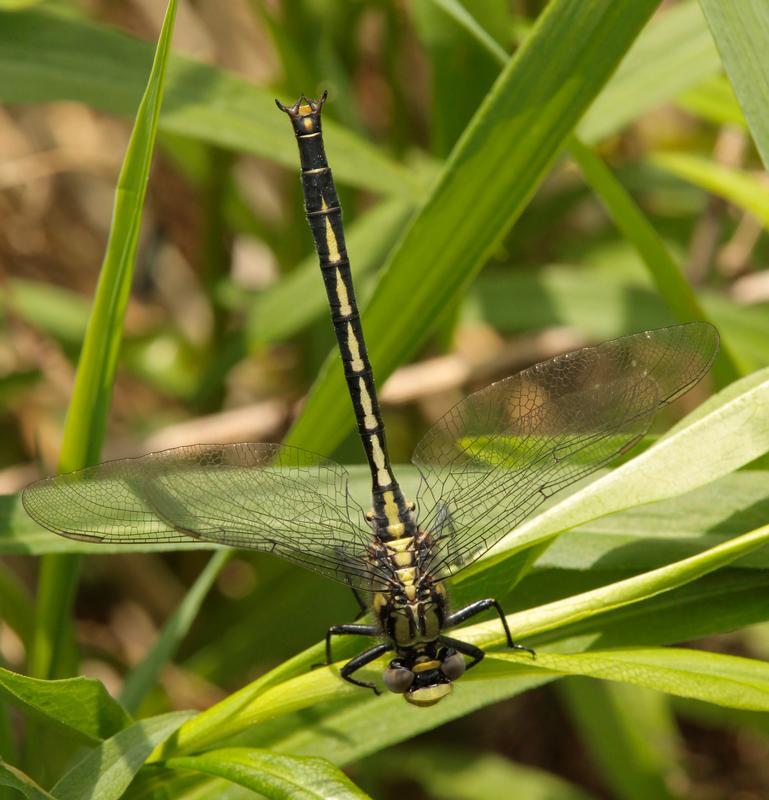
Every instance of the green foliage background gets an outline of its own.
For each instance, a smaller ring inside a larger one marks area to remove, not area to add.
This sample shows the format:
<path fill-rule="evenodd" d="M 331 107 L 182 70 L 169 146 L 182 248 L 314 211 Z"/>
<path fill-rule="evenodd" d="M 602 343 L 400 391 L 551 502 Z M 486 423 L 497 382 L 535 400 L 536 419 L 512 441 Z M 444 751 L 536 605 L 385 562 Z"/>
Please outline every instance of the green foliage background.
<path fill-rule="evenodd" d="M 173 421 L 219 422 L 246 398 L 279 403 L 286 417 L 267 425 L 275 436 L 350 464 L 355 495 L 365 497 L 366 481 L 297 186 L 295 142 L 271 99 L 331 91 L 324 123 L 329 158 L 345 205 L 349 244 L 371 358 L 379 382 L 414 361 L 406 399 L 385 403 L 395 461 L 403 461 L 435 412 L 421 392 L 431 363 L 463 366 L 447 389 L 450 398 L 558 350 L 678 321 L 706 318 L 720 329 L 723 345 L 710 382 L 656 444 L 533 518 L 452 583 L 455 602 L 494 594 L 506 605 L 513 634 L 538 650 L 536 661 L 503 650 L 498 621 L 462 628 L 461 637 L 490 649 L 485 663 L 461 681 L 451 699 L 427 710 L 411 708 L 396 696 L 375 697 L 341 682 L 335 668 L 314 669 L 324 628 L 353 615 L 346 592 L 266 557 L 185 547 L 137 547 L 133 556 L 54 537 L 26 519 L 12 485 L 0 499 L 0 612 L 6 635 L 0 639 L 0 797 L 69 798 L 361 797 L 365 796 L 494 797 L 561 798 L 676 798 L 769 792 L 764 769 L 769 705 L 766 453 L 769 449 L 769 315 L 766 306 L 769 128 L 769 10 L 763 2 L 620 0 L 414 0 L 289 0 L 240 4 L 257 36 L 262 83 L 171 50 L 178 2 L 170 2 L 154 44 L 126 32 L 142 27 L 137 6 L 6 0 L 0 3 L 0 93 L 9 120 L 34 131 L 35 113 L 86 106 L 105 124 L 129 126 L 98 281 L 83 278 L 81 226 L 65 234 L 73 252 L 39 251 L 10 230 L 29 200 L 23 160 L 11 158 L 0 191 L 8 226 L 0 241 L 3 259 L 0 398 L 7 470 L 41 453 L 47 467 L 71 470 L 99 461 L 112 439 L 137 441 Z M 183 314 L 159 288 L 167 268 L 155 245 L 169 240 L 186 256 L 194 302 Z M 276 270 L 271 284 L 249 289 L 230 269 L 232 244 L 256 241 Z M 710 775 L 692 765 L 690 728 L 711 731 Z M 732 763 L 721 758 L 737 730 L 749 744 Z M 558 704 L 558 722 L 525 715 Z M 581 763 L 547 756 L 555 750 L 584 754 Z M 288 426 L 289 406 L 307 392 L 306 402 Z M 416 485 L 414 469 L 400 468 L 403 483 Z"/>

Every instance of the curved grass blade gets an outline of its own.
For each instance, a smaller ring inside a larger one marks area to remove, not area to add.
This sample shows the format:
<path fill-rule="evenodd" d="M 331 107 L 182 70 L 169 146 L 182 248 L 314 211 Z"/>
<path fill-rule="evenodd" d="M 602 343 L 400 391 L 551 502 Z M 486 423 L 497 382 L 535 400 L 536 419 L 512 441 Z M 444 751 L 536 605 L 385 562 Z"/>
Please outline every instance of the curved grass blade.
<path fill-rule="evenodd" d="M 340 770 L 324 759 L 284 755 L 251 748 L 229 748 L 207 752 L 203 755 L 172 758 L 165 762 L 165 766 L 174 769 L 193 770 L 224 778 L 268 797 L 288 797 L 299 800 L 365 800 L 368 796 L 357 787 Z"/>
<path fill-rule="evenodd" d="M 141 97 L 152 60 L 152 47 L 140 40 L 99 25 L 38 10 L 4 14 L 0 22 L 0 70 L 5 77 L 0 87 L 0 101 L 18 103 L 76 100 L 111 113 L 133 115 Z M 161 130 L 198 139 L 223 148 L 252 153 L 293 168 L 296 164 L 296 146 L 285 134 L 285 125 L 275 113 L 273 94 L 227 72 L 175 55 L 169 62 L 166 99 L 159 123 Z M 370 191 L 412 198 L 422 194 L 423 186 L 413 173 L 384 155 L 381 150 L 329 119 L 323 123 L 329 139 L 327 148 L 338 180 Z"/>
<path fill-rule="evenodd" d="M 733 3 L 725 3 L 718 0 L 700 0 L 700 4 L 709 25 L 728 75 L 744 113 L 755 142 L 765 166 L 769 170 L 769 72 L 766 59 L 766 50 L 769 39 L 769 8 L 763 0 L 743 0 Z"/>
<path fill-rule="evenodd" d="M 170 0 L 160 34 L 154 62 L 137 115 L 117 184 L 111 228 L 94 301 L 81 353 L 62 440 L 59 470 L 65 472 L 95 463 L 98 459 L 104 435 L 121 340 L 123 321 L 131 285 L 143 205 L 154 146 L 176 11 L 176 0 Z M 59 661 L 71 646 L 69 614 L 77 580 L 78 561 L 68 556 L 49 556 L 43 560 L 39 578 L 35 633 L 29 663 L 30 672 L 37 677 L 51 677 L 60 670 Z"/>
<path fill-rule="evenodd" d="M 214 553 L 191 587 L 178 607 L 165 623 L 157 639 L 150 650 L 141 661 L 127 676 L 120 694 L 120 700 L 126 709 L 132 713 L 137 710 L 142 700 L 154 685 L 161 670 L 173 657 L 181 642 L 188 632 L 207 594 L 221 570 L 234 553 L 234 550 L 223 550 Z"/>
<path fill-rule="evenodd" d="M 593 651 L 572 654 L 538 653 L 536 661 L 507 653 L 496 653 L 489 657 L 492 662 L 503 663 L 516 673 L 544 670 L 564 675 L 580 675 L 631 684 L 728 707 L 764 712 L 769 711 L 769 664 L 757 660 L 691 649 L 673 648 L 636 648 L 625 650 Z"/>
<path fill-rule="evenodd" d="M 56 799 L 20 770 L 8 764 L 0 758 L 0 786 L 7 787 L 14 789 L 21 793 L 28 800 L 56 800 Z"/>
<path fill-rule="evenodd" d="M 383 380 L 419 347 L 442 312 L 459 297 L 515 221 L 556 158 L 568 134 L 611 75 L 618 62 L 657 5 L 657 0 L 622 1 L 596 0 L 579 3 L 568 0 L 556 0 L 548 5 L 528 39 L 503 71 L 453 151 L 427 201 L 397 245 L 373 297 L 363 313 L 370 358 L 379 382 Z M 352 424 L 347 408 L 337 401 L 345 387 L 341 365 L 335 353 L 330 355 L 299 419 L 288 436 L 288 442 L 318 452 L 328 452 L 339 443 Z"/>

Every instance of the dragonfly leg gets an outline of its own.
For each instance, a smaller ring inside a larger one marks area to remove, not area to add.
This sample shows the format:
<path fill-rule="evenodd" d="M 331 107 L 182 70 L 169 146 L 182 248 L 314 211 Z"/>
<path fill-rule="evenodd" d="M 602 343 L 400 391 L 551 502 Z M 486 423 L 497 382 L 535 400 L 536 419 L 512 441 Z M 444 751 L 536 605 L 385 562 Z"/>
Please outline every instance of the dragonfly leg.
<path fill-rule="evenodd" d="M 355 657 L 345 664 L 341 671 L 341 677 L 345 680 L 357 686 L 365 688 L 371 688 L 376 695 L 381 694 L 380 690 L 373 683 L 366 681 L 361 681 L 351 677 L 353 673 L 385 653 L 392 649 L 392 645 L 387 643 L 381 643 L 366 650 Z"/>
<path fill-rule="evenodd" d="M 325 640 L 326 644 L 326 667 L 333 662 L 331 650 L 331 637 L 335 635 L 350 635 L 373 636 L 380 636 L 381 632 L 380 628 L 373 625 L 351 624 L 334 625 L 328 629 Z"/>
<path fill-rule="evenodd" d="M 466 666 L 467 670 L 479 663 L 485 657 L 485 651 L 475 645 L 458 640 L 445 636 L 439 636 L 439 642 L 450 647 L 459 652 L 474 659 Z"/>
<path fill-rule="evenodd" d="M 352 592 L 359 607 L 359 611 L 355 618 L 355 622 L 358 620 L 366 614 L 368 610 L 368 606 L 363 599 L 359 591 L 353 587 L 350 587 Z"/>
<path fill-rule="evenodd" d="M 445 623 L 445 628 L 451 628 L 464 622 L 481 612 L 493 607 L 497 612 L 505 632 L 508 646 L 512 649 L 523 650 L 535 656 L 535 651 L 528 647 L 518 644 L 513 641 L 503 609 L 497 600 L 493 598 L 484 599 L 476 601 L 453 613 L 448 616 Z"/>

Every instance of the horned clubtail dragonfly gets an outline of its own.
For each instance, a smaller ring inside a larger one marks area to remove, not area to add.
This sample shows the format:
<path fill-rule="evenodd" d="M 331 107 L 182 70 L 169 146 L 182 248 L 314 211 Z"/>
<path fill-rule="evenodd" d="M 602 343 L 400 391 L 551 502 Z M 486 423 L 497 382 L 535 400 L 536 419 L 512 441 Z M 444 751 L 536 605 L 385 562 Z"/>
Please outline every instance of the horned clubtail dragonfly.
<path fill-rule="evenodd" d="M 281 444 L 252 443 L 182 447 L 43 479 L 24 490 L 23 503 L 31 518 L 62 536 L 94 542 L 156 544 L 195 540 L 273 553 L 349 586 L 372 616 L 373 622 L 336 625 L 326 635 L 326 662 L 332 664 L 332 637 L 351 634 L 375 637 L 378 641 L 341 668 L 344 680 L 380 693 L 375 683 L 355 678 L 355 672 L 388 652 L 394 653 L 383 673 L 384 685 L 416 706 L 432 705 L 450 693 L 454 681 L 484 658 L 484 650 L 446 633 L 486 609 L 497 613 L 509 647 L 529 649 L 513 642 L 503 608 L 493 597 L 450 611 L 444 582 L 488 551 L 550 496 L 584 478 L 639 441 L 657 411 L 689 389 L 708 371 L 718 347 L 718 334 L 710 324 L 698 322 L 643 332 L 553 358 L 491 385 L 463 400 L 438 421 L 417 445 L 413 459 L 422 477 L 414 502 L 408 500 L 395 477 L 388 453 L 384 426 L 355 297 L 342 226 L 342 213 L 324 149 L 320 119 L 326 93 L 318 102 L 302 97 L 292 106 L 276 105 L 289 116 L 298 143 L 306 211 L 319 259 L 349 393 L 372 480 L 372 508 L 366 514 L 349 494 L 347 470 L 322 456 Z"/>

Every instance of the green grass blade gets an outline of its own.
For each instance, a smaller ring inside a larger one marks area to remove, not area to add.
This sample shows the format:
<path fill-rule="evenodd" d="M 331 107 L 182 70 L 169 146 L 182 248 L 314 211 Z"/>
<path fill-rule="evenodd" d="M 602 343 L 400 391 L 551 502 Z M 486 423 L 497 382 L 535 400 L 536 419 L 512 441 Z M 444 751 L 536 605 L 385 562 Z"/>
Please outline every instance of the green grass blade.
<path fill-rule="evenodd" d="M 142 700 L 151 689 L 164 666 L 172 659 L 180 644 L 188 632 L 207 594 L 221 570 L 233 554 L 234 550 L 222 550 L 213 555 L 194 583 L 187 592 L 181 603 L 164 625 L 155 643 L 137 667 L 127 676 L 120 695 L 120 701 L 129 712 L 134 713 L 138 708 Z"/>
<path fill-rule="evenodd" d="M 37 10 L 2 15 L 0 19 L 0 70 L 5 77 L 0 88 L 0 102 L 21 103 L 75 100 L 114 114 L 134 115 L 144 89 L 145 77 L 151 66 L 153 49 L 149 44 L 106 27 Z M 222 70 L 176 56 L 170 58 L 165 103 L 159 122 L 161 130 L 194 138 L 227 149 L 251 153 L 297 169 L 296 145 L 286 133 L 286 121 L 275 112 L 274 94 Z M 411 198 L 422 194 L 423 188 L 412 172 L 387 157 L 382 151 L 329 119 L 323 122 L 328 135 L 328 152 L 337 180 L 376 192 Z"/>
<path fill-rule="evenodd" d="M 52 791 L 57 800 L 82 800 L 87 797 L 96 800 L 118 800 L 155 747 L 164 741 L 192 716 L 192 712 L 174 712 L 137 722 L 104 742 L 89 753 L 57 782 Z"/>
<path fill-rule="evenodd" d="M 298 800 L 323 800 L 327 798 L 342 800 L 365 800 L 368 796 L 357 787 L 337 768 L 324 759 L 281 755 L 269 751 L 244 748 L 229 748 L 209 752 L 198 756 L 171 758 L 164 765 L 173 769 L 193 770 L 224 778 L 268 797 L 283 797 Z"/>
<path fill-rule="evenodd" d="M 765 183 L 755 175 L 742 170 L 728 167 L 703 157 L 681 152 L 661 152 L 650 154 L 649 160 L 652 165 L 722 198 L 755 216 L 765 228 L 769 229 L 769 192 Z"/>
<path fill-rule="evenodd" d="M 516 666 L 512 670 L 527 672 L 542 669 L 565 675 L 580 675 L 625 683 L 654 689 L 674 695 L 739 709 L 769 712 L 769 664 L 758 660 L 705 652 L 700 650 L 671 648 L 626 649 L 570 654 L 538 653 L 536 660 L 509 653 L 495 653 L 490 660 Z"/>
<path fill-rule="evenodd" d="M 122 335 L 123 319 L 130 291 L 144 199 L 155 140 L 176 9 L 176 0 L 170 0 L 144 96 L 141 101 L 117 184 L 111 228 L 94 301 L 81 353 L 63 435 L 59 464 L 59 471 L 66 472 L 84 467 L 98 461 L 104 435 Z M 60 673 L 67 650 L 72 648 L 69 614 L 77 580 L 78 561 L 69 557 L 50 556 L 43 560 L 39 577 L 35 633 L 29 661 L 30 673 L 38 677 L 49 677 Z"/>
<path fill-rule="evenodd" d="M 130 717 L 119 703 L 112 698 L 100 682 L 91 678 L 80 677 L 49 681 L 32 678 L 0 668 L 0 695 L 6 704 L 13 706 L 36 718 L 40 719 L 66 733 L 93 743 L 113 735 L 131 722 Z"/>
<path fill-rule="evenodd" d="M 693 290 L 651 224 L 597 154 L 574 137 L 570 137 L 568 147 L 583 176 L 601 200 L 615 225 L 639 253 L 657 288 L 680 323 L 697 319 L 710 321 L 700 306 Z M 502 66 L 507 62 L 507 55 L 491 36 L 483 30 L 464 9 L 452 0 L 441 0 L 438 4 L 471 34 L 481 47 Z M 738 373 L 728 353 L 728 347 L 723 338 L 715 369 L 721 386 L 737 378 Z M 672 29 L 680 31 L 679 19 L 686 13 L 686 22 L 690 23 L 691 9 L 697 12 L 696 5 L 674 12 Z M 616 78 L 607 85 L 604 94 L 609 93 L 614 108 L 617 99 L 611 90 Z M 664 42 L 670 44 L 666 36 Z"/>
<path fill-rule="evenodd" d="M 769 6 L 762 0 L 741 0 L 737 2 L 723 2 L 719 0 L 700 0 L 700 4 L 705 15 L 728 75 L 744 113 L 764 165 L 769 169 L 769 69 L 766 58 L 767 47 L 769 43 Z"/>
<path fill-rule="evenodd" d="M 566 137 L 607 79 L 657 4 L 655 0 L 627 2 L 557 0 L 549 4 L 526 42 L 505 68 L 451 154 L 434 189 L 398 245 L 363 317 L 370 357 L 379 382 L 418 349 L 445 308 L 455 303 L 517 218 L 560 151 Z M 335 352 L 331 355 L 287 441 L 314 451 L 327 452 L 340 442 L 352 424 L 348 405 L 338 399 L 346 394 L 341 364 Z"/>
<path fill-rule="evenodd" d="M 614 176 L 600 157 L 591 149 L 573 137 L 569 143 L 569 149 L 583 176 L 599 198 L 617 228 L 637 250 L 657 289 L 679 322 L 698 320 L 712 321 L 701 307 L 691 286 L 652 225 L 629 194 Z M 722 335 L 720 349 L 713 369 L 720 387 L 740 377 L 730 353 L 730 344 Z"/>

